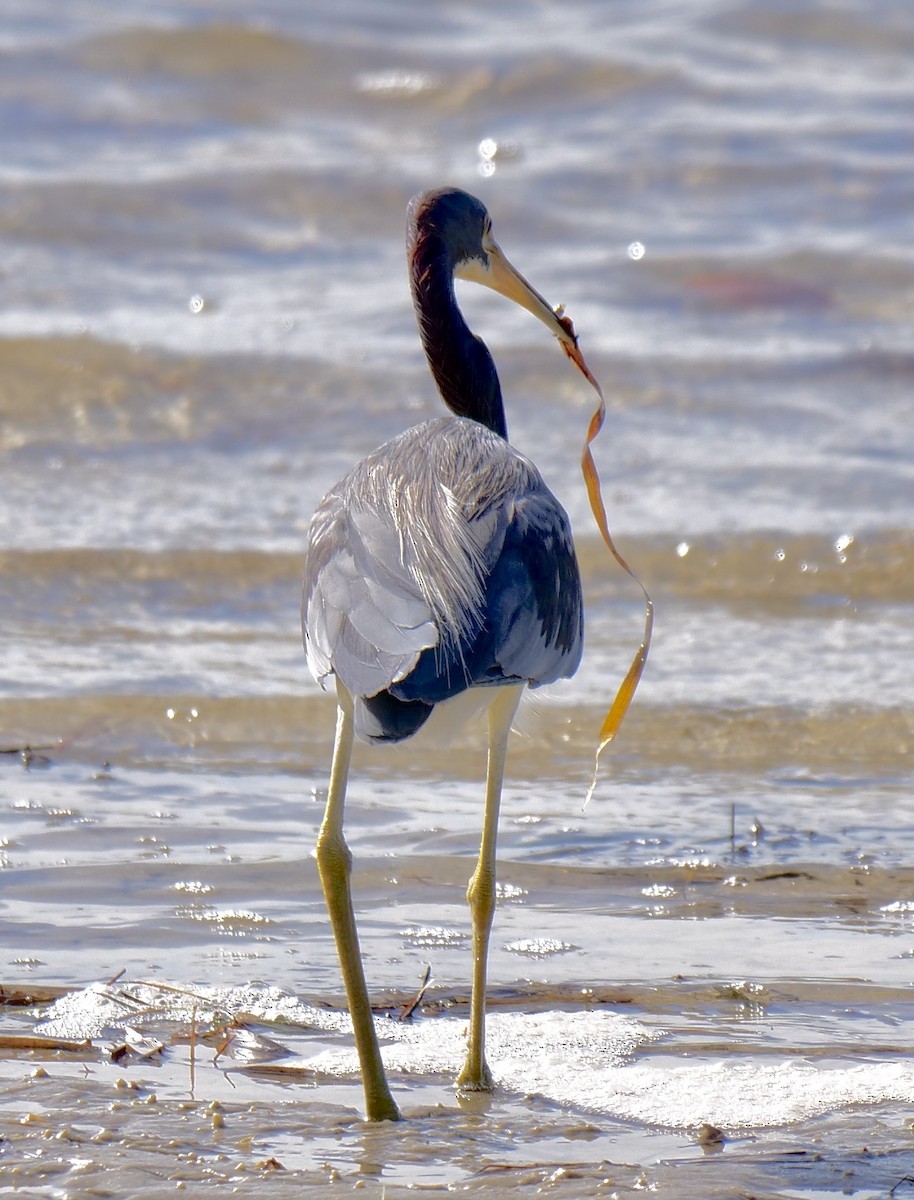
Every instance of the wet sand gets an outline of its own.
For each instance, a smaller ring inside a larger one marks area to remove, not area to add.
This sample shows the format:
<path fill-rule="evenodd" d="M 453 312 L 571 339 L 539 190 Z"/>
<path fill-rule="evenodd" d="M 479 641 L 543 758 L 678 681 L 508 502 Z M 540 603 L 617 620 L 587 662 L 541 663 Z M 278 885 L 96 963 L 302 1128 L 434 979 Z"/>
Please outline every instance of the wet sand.
<path fill-rule="evenodd" d="M 684 981 L 665 987 L 591 990 L 585 1011 L 613 1013 L 664 1033 L 637 1051 L 639 1069 L 669 1074 L 669 1087 L 684 1064 L 719 1075 L 722 1058 L 744 1072 L 719 1120 L 675 1127 L 613 1116 L 531 1095 L 455 1096 L 449 1078 L 393 1076 L 406 1121 L 399 1125 L 373 1126 L 358 1119 L 360 1085 L 314 1071 L 308 1058 L 334 1035 L 221 1011 L 214 1022 L 205 997 L 184 997 L 193 1020 L 158 1018 L 136 998 L 144 989 L 120 980 L 106 989 L 130 1015 L 123 1018 L 124 1035 L 64 1047 L 53 1037 L 40 1049 L 30 1020 L 13 1010 L 5 1021 L 27 1045 L 4 1044 L 2 1127 L 7 1185 L 37 1196 L 49 1185 L 79 1196 L 102 1194 L 117 1170 L 117 1194 L 156 1197 L 181 1188 L 195 1194 L 230 1183 L 241 1196 L 267 1186 L 278 1197 L 327 1188 L 390 1196 L 453 1191 L 474 1195 L 629 1195 L 646 1189 L 665 1197 L 837 1194 L 884 1196 L 910 1170 L 911 1103 L 884 1093 L 878 1107 L 853 1105 L 838 1113 L 804 1094 L 804 1064 L 853 1077 L 869 1064 L 873 1089 L 886 1062 L 910 1059 L 910 993 L 846 984 L 771 987 L 698 987 Z M 814 1110 L 803 1120 L 763 1125 L 751 1121 L 753 1077 L 772 1066 L 769 1089 L 793 1088 L 796 1107 Z M 581 997 L 529 986 L 524 994 L 492 995 L 493 1026 L 504 1012 L 581 1014 Z M 432 1026 L 445 1010 L 465 1011 L 465 998 L 441 993 L 420 1008 L 412 1023 Z M 406 997 L 389 997 L 392 1012 Z"/>

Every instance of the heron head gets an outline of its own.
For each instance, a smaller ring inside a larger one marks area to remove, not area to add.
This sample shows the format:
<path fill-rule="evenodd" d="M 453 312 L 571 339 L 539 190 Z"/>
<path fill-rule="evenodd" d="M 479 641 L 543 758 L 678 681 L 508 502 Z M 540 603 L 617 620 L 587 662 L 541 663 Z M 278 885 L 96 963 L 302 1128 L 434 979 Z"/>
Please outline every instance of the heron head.
<path fill-rule="evenodd" d="M 491 237 L 491 221 L 484 205 L 474 197 L 457 188 L 443 188 L 419 194 L 411 201 L 408 210 L 409 241 L 412 250 L 431 245 L 440 254 L 444 256 L 451 271 L 457 273 L 462 265 L 473 260 L 483 263 L 487 256 L 484 241 L 487 234 Z"/>
<path fill-rule="evenodd" d="M 491 288 L 534 314 L 559 340 L 569 354 L 576 349 L 576 341 L 561 307 L 553 308 L 511 264 L 494 239 L 491 219 L 486 208 L 478 199 L 459 189 L 445 188 L 420 194 L 411 201 L 408 211 L 409 244 L 412 257 L 431 239 L 440 253 L 445 255 L 453 275 Z"/>

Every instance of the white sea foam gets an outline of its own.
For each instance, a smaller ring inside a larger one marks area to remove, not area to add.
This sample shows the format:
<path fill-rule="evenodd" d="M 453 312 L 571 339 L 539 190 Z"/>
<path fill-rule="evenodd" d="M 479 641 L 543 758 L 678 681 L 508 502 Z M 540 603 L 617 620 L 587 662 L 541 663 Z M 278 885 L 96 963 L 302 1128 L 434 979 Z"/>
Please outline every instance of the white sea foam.
<path fill-rule="evenodd" d="M 490 1013 L 487 1022 L 487 1054 L 500 1088 L 521 1095 L 537 1094 L 569 1108 L 657 1126 L 687 1128 L 709 1123 L 726 1130 L 787 1125 L 850 1106 L 891 1102 L 914 1103 L 914 1063 L 902 1058 L 845 1066 L 839 1061 L 745 1056 L 711 1059 L 655 1055 L 664 1032 L 611 1010 Z M 135 985 L 128 990 L 137 1003 L 128 1006 L 106 985 L 96 984 L 58 999 L 38 1031 L 50 1037 L 104 1039 L 142 1025 L 143 1016 L 199 1024 L 237 1014 L 289 1028 L 346 1034 L 351 1026 L 347 1015 L 309 1005 L 275 987 L 192 988 Z M 465 1056 L 466 1019 L 450 1014 L 410 1021 L 376 1020 L 385 1064 L 392 1077 L 455 1076 Z M 359 1072 L 355 1049 L 345 1044 L 305 1058 L 302 1064 L 323 1075 L 351 1077 Z"/>

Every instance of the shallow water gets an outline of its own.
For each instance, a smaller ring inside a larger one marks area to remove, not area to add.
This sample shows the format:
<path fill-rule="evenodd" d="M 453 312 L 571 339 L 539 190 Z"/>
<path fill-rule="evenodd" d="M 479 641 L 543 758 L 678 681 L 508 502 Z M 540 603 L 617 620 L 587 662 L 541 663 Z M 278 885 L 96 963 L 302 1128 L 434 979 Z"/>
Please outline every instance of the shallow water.
<path fill-rule="evenodd" d="M 905 1196 L 914 1167 L 914 819 L 914 528 L 912 500 L 914 16 L 894 4 L 665 3 L 349 4 L 324 10 L 267 0 L 253 20 L 247 4 L 44 4 L 8 5 L 0 33 L 0 861 L 0 1136 L 4 1184 L 36 1196 L 155 1196 L 231 1183 L 236 1194 L 352 1190 L 390 1198 L 422 1187 L 484 1195 L 855 1196 Z M 455 1097 L 451 1081 L 470 974 L 465 888 L 479 836 L 484 742 L 472 726 L 456 742 L 356 752 L 348 811 L 366 968 L 380 1011 L 396 1013 L 431 967 L 433 982 L 412 1024 L 384 1025 L 393 1086 L 410 1121 L 395 1130 L 365 1126 L 312 849 L 326 784 L 334 708 L 305 673 L 297 615 L 304 533 L 316 500 L 358 457 L 406 425 L 439 411 L 410 314 L 402 247 L 404 205 L 413 192 L 448 181 L 485 199 L 504 250 L 545 296 L 566 303 L 610 407 L 597 451 L 613 533 L 657 601 L 656 640 L 639 694 L 586 809 L 595 729 L 641 635 L 640 595 L 599 546 L 577 468 L 593 397 L 529 316 L 467 286 L 459 300 L 499 363 L 513 441 L 538 462 L 574 522 L 587 595 L 587 652 L 576 678 L 525 704 L 509 767 L 499 844 L 500 898 L 491 956 L 492 1065 L 502 1087 L 489 1101 Z M 163 1050 L 119 1053 L 128 1021 Z M 181 997 L 165 1013 L 139 988 L 144 979 Z M 114 1017 L 87 986 L 113 979 Z"/>

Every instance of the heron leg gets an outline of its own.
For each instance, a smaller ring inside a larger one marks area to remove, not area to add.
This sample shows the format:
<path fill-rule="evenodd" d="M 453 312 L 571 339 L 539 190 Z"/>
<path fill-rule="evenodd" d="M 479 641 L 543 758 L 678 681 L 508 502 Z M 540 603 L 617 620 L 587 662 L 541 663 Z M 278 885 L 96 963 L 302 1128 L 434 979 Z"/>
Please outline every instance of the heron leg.
<path fill-rule="evenodd" d="M 487 1091 L 493 1088 L 493 1080 L 485 1058 L 485 999 L 489 940 L 495 905 L 495 864 L 498 820 L 508 737 L 524 685 L 498 687 L 488 713 L 489 736 L 486 792 L 483 826 L 478 862 L 467 891 L 473 929 L 473 970 L 467 1059 L 457 1081 L 461 1088 L 472 1091 Z"/>
<path fill-rule="evenodd" d="M 326 809 L 316 843 L 316 856 L 327 907 L 337 947 L 362 1074 L 368 1120 L 399 1120 L 400 1114 L 387 1083 L 369 1001 L 351 895 L 350 882 L 352 857 L 343 832 L 344 805 L 353 741 L 353 707 L 351 695 L 342 685 L 338 685 L 338 708 L 336 733 Z"/>

